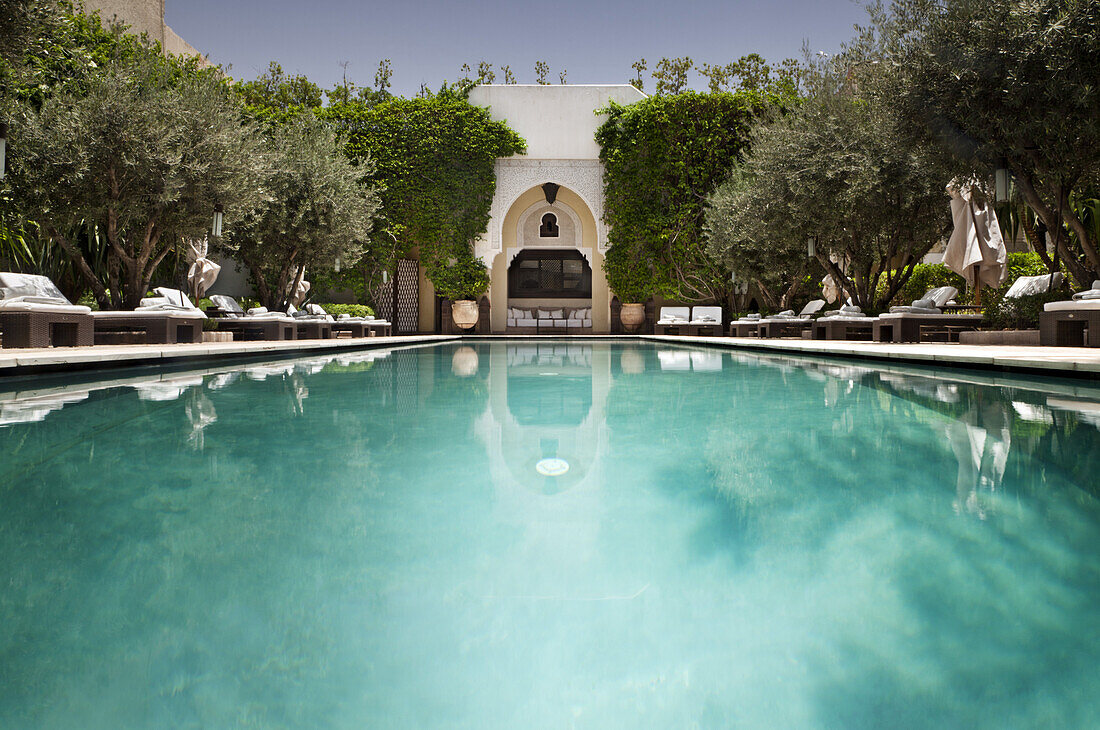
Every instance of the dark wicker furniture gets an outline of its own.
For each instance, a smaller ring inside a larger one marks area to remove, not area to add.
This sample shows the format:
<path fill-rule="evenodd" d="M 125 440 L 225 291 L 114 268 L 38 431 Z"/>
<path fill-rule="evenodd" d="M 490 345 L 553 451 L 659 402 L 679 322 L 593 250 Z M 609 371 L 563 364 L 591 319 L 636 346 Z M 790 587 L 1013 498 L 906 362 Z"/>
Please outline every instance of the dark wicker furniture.
<path fill-rule="evenodd" d="M 825 317 L 814 321 L 812 328 L 812 340 L 840 340 L 871 339 L 875 318 L 870 317 L 862 318 Z"/>
<path fill-rule="evenodd" d="M 94 343 L 92 314 L 85 312 L 46 311 L 37 309 L 29 311 L 0 311 L 0 327 L 3 331 L 2 348 L 29 348 L 90 346 Z"/>
<path fill-rule="evenodd" d="M 1077 309 L 1067 308 L 1040 312 L 1040 344 L 1048 346 L 1100 347 L 1100 308 L 1085 308 Z"/>
<path fill-rule="evenodd" d="M 902 314 L 898 315 L 883 315 L 875 319 L 873 327 L 873 339 L 877 342 L 917 342 L 935 340 L 958 342 L 960 332 L 977 330 L 983 324 L 984 318 L 981 314 Z"/>

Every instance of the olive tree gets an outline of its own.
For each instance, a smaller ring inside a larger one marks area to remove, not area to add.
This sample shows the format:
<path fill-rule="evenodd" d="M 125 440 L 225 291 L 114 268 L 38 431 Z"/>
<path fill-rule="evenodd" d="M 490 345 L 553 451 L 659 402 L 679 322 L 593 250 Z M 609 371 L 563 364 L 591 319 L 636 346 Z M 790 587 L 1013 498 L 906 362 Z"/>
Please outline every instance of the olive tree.
<path fill-rule="evenodd" d="M 1100 4 L 1094 0 L 986 0 L 982 2 L 945 2 L 941 0 L 896 0 L 888 5 L 871 6 L 872 22 L 851 45 L 850 55 L 882 54 L 894 83 L 885 87 L 884 100 L 897 106 L 900 118 L 912 121 L 915 130 L 953 150 L 962 164 L 989 176 L 1002 158 L 1014 179 L 1017 192 L 1047 227 L 1068 270 L 1080 284 L 1100 277 L 1100 230 L 1084 221 L 1078 197 L 1100 179 Z"/>
<path fill-rule="evenodd" d="M 158 266 L 187 237 L 200 237 L 208 230 L 215 205 L 222 205 L 230 219 L 254 200 L 263 163 L 258 136 L 249 125 L 241 123 L 241 105 L 215 71 L 200 69 L 195 62 L 163 57 L 150 47 L 128 59 L 109 64 L 84 78 L 78 88 L 64 86 L 37 105 L 24 104 L 11 128 L 11 185 L 20 209 L 30 211 L 48 240 L 62 248 L 87 284 L 101 308 L 134 308 L 146 293 Z M 72 237 L 74 231 L 94 229 L 107 246 L 106 270 L 98 272 Z"/>
<path fill-rule="evenodd" d="M 807 98 L 788 114 L 755 129 L 750 152 L 738 173 L 712 197 L 708 221 L 710 254 L 723 260 L 736 271 L 742 267 L 767 285 L 767 276 L 786 271 L 789 282 L 802 273 L 798 258 L 807 254 L 807 238 L 816 238 L 814 258 L 862 307 L 876 309 L 886 306 L 904 284 L 923 255 L 950 229 L 949 199 L 944 188 L 950 177 L 943 159 L 931 145 L 919 144 L 904 136 L 892 111 L 852 83 L 841 65 L 830 61 L 814 65 L 806 74 Z"/>
<path fill-rule="evenodd" d="M 264 195 L 261 202 L 228 230 L 223 244 L 250 270 L 261 303 L 270 309 L 286 310 L 291 293 L 302 280 L 307 269 L 328 269 L 352 266 L 362 256 L 379 207 L 379 197 L 374 186 L 364 180 L 374 170 L 370 158 L 365 156 L 354 166 L 342 152 L 347 140 L 328 124 L 307 111 L 272 129 L 269 143 L 271 166 L 263 185 Z"/>

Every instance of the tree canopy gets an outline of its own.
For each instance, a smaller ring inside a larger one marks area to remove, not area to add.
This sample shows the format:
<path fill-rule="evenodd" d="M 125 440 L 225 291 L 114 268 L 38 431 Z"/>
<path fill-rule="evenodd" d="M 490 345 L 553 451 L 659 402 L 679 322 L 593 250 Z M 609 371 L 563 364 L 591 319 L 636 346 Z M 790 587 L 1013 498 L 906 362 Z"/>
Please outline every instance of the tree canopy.
<path fill-rule="evenodd" d="M 800 278 L 811 235 L 816 238 L 815 259 L 864 308 L 883 309 L 904 284 L 921 257 L 950 229 L 949 199 L 944 187 L 951 174 L 937 150 L 906 137 L 891 109 L 864 94 L 835 62 L 825 62 L 808 73 L 808 95 L 796 110 L 757 129 L 746 163 L 714 197 L 708 220 L 711 254 L 768 287 L 779 272 Z"/>
<path fill-rule="evenodd" d="M 1096 230 L 1083 220 L 1077 198 L 1100 181 L 1100 13 L 1100 2 L 1072 0 L 990 0 L 981 3 L 898 0 L 887 5 L 872 5 L 872 22 L 853 42 L 847 53 L 854 61 L 879 55 L 888 66 L 890 83 L 883 86 L 884 100 L 897 106 L 899 118 L 911 121 L 914 133 L 937 141 L 954 152 L 962 165 L 988 177 L 1002 157 L 1013 175 L 1017 192 L 1046 225 L 1070 274 L 1083 286 L 1100 276 L 1100 243 Z"/>
<path fill-rule="evenodd" d="M 102 308 L 135 307 L 146 293 L 156 269 L 182 237 L 200 237 L 208 229 L 215 203 L 235 212 L 247 206 L 258 187 L 258 143 L 252 130 L 241 122 L 240 105 L 216 73 L 199 68 L 196 62 L 163 57 L 157 49 L 141 46 L 127 58 L 113 60 L 83 77 L 78 85 L 65 83 L 38 103 L 24 103 L 12 128 L 12 184 L 20 210 L 31 211 L 49 241 L 66 251 Z M 74 234 L 84 231 L 102 237 L 107 251 L 105 268 L 98 270 L 73 241 Z"/>
<path fill-rule="evenodd" d="M 362 179 L 372 170 L 369 159 L 354 167 L 340 152 L 345 142 L 330 125 L 309 114 L 303 114 L 277 127 L 271 134 L 269 164 L 262 182 L 263 198 L 236 223 L 230 226 L 223 244 L 249 268 L 261 303 L 272 310 L 286 310 L 290 293 L 295 291 L 308 270 L 337 268 L 354 265 L 362 255 L 379 205 L 378 194 Z"/>

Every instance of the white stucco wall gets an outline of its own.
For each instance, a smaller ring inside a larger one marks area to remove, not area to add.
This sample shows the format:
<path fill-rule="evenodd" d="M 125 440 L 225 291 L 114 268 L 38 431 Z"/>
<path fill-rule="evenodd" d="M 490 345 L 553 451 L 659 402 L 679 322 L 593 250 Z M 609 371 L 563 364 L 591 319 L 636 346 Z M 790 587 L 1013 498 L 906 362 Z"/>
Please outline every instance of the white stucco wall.
<path fill-rule="evenodd" d="M 493 119 L 505 122 L 525 139 L 528 145 L 527 159 L 599 159 L 599 148 L 594 139 L 595 132 L 605 118 L 594 114 L 595 110 L 603 107 L 613 100 L 622 104 L 631 104 L 646 97 L 631 85 L 484 85 L 473 88 L 469 96 L 470 103 L 488 108 Z"/>

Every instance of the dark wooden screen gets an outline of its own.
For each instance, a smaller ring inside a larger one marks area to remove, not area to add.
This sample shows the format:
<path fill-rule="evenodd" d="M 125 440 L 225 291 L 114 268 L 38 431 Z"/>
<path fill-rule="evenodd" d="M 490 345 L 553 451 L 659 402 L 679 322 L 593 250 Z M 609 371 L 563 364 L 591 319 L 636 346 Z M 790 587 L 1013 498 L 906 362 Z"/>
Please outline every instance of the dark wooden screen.
<path fill-rule="evenodd" d="M 393 323 L 393 334 L 416 334 L 419 327 L 419 265 L 417 260 L 402 259 L 397 262 L 396 276 L 387 283 L 383 285 L 377 300 L 376 315 Z"/>

